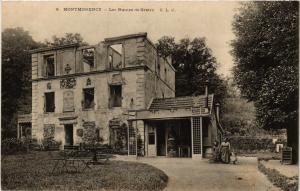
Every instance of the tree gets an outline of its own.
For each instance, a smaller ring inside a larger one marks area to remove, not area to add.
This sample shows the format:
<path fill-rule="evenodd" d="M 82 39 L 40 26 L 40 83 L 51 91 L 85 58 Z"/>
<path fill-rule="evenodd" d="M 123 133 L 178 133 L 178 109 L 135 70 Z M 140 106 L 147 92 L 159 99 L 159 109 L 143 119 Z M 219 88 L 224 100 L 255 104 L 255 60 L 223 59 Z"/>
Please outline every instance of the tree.
<path fill-rule="evenodd" d="M 16 130 L 16 121 L 17 111 L 20 105 L 27 104 L 23 102 L 27 99 L 22 99 L 29 94 L 31 95 L 31 85 L 30 81 L 31 77 L 31 68 L 30 57 L 28 51 L 32 49 L 37 48 L 42 45 L 33 40 L 28 31 L 25 31 L 21 28 L 6 28 L 2 33 L 2 84 L 1 88 L 2 92 L 1 99 L 2 97 L 2 119 L 1 123 L 2 127 L 2 136 L 7 137 L 11 137 L 17 134 L 13 132 Z"/>
<path fill-rule="evenodd" d="M 171 57 L 173 66 L 176 70 L 176 84 L 175 82 L 176 96 L 199 95 L 204 94 L 206 81 L 209 80 L 209 92 L 215 94 L 217 100 L 222 102 L 226 92 L 226 88 L 224 83 L 222 79 L 216 73 L 217 62 L 215 57 L 212 55 L 212 51 L 207 47 L 205 38 L 194 38 L 192 41 L 188 38 L 181 39 L 177 44 L 174 39 L 176 38 L 165 36 L 159 39 L 157 44 L 156 44 L 159 54 L 164 57 Z"/>
<path fill-rule="evenodd" d="M 256 109 L 256 117 L 259 124 L 266 129 L 275 129 L 286 128 L 288 136 L 288 145 L 293 148 L 293 158 L 295 163 L 297 161 L 298 141 L 298 79 L 299 45 L 299 30 L 298 26 L 299 14 L 299 2 L 248 2 L 243 4 L 238 14 L 236 14 L 233 24 L 233 28 L 236 38 L 232 43 L 233 48 L 232 53 L 235 59 L 234 76 L 243 96 L 250 101 L 254 101 Z"/>
<path fill-rule="evenodd" d="M 45 44 L 48 46 L 56 46 L 70 44 L 78 43 L 80 45 L 88 45 L 88 43 L 84 42 L 83 37 L 78 33 L 65 33 L 65 36 L 61 37 L 57 37 L 56 35 L 52 36 L 52 42 L 51 42 L 47 40 L 46 39 Z"/>

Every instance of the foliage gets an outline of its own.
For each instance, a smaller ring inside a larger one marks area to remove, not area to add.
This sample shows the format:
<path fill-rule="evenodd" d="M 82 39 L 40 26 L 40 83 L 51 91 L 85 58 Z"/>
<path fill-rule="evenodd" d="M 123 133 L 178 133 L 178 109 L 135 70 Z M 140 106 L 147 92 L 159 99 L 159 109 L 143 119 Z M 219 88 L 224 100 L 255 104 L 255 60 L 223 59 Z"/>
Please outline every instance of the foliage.
<path fill-rule="evenodd" d="M 60 145 L 63 143 L 60 141 L 53 140 L 55 139 L 51 137 L 48 138 L 46 138 L 42 140 L 42 146 L 43 150 L 58 150 Z"/>
<path fill-rule="evenodd" d="M 259 151 L 271 151 L 271 152 L 275 151 L 275 144 L 273 143 L 271 138 L 261 138 L 257 137 L 241 136 L 232 136 L 234 137 L 230 137 L 230 142 L 232 147 L 236 153 L 245 153 L 250 152 L 255 153 Z"/>
<path fill-rule="evenodd" d="M 288 146 L 293 146 L 293 162 L 297 162 L 298 138 L 298 124 L 297 120 L 298 116 L 298 86 L 299 38 L 299 27 L 298 23 L 299 19 L 299 2 L 294 1 L 292 2 L 248 2 L 243 4 L 233 23 L 233 28 L 236 38 L 232 43 L 233 48 L 232 52 L 235 58 L 234 76 L 241 91 L 242 95 L 246 97 L 249 101 L 255 101 L 257 120 L 260 126 L 266 129 L 270 129 L 287 128 L 288 136 Z"/>
<path fill-rule="evenodd" d="M 247 102 L 247 100 L 243 98 L 237 97 L 233 97 L 231 98 L 225 98 L 224 100 L 224 104 L 222 108 L 221 122 L 224 127 L 225 130 L 231 135 L 252 136 L 264 134 L 264 130 L 260 128 L 259 127 L 255 120 L 255 110 L 253 102 Z"/>
<path fill-rule="evenodd" d="M 295 121 L 297 117 L 298 99 L 298 54 L 299 50 L 298 43 L 298 2 L 249 2 L 244 4 L 240 10 L 239 14 L 235 15 L 235 19 L 233 23 L 233 29 L 237 38 L 232 43 L 233 48 L 232 52 L 235 58 L 235 62 L 234 75 L 242 94 L 250 101 L 254 101 L 257 109 L 257 118 L 260 125 L 265 128 L 282 128 L 286 127 L 289 121 Z"/>
<path fill-rule="evenodd" d="M 56 35 L 52 36 L 52 41 L 45 40 L 45 44 L 48 46 L 56 46 L 70 44 L 76 44 L 74 43 L 81 45 L 88 45 L 88 43 L 84 41 L 82 36 L 78 33 L 64 33 L 66 34 L 62 37 L 57 37 Z"/>
<path fill-rule="evenodd" d="M 220 76 L 216 74 L 217 63 L 216 58 L 212 55 L 212 51 L 207 47 L 205 38 L 194 38 L 192 41 L 188 38 L 181 39 L 177 44 L 174 39 L 176 38 L 165 36 L 158 40 L 158 43 L 156 44 L 159 54 L 164 57 L 168 57 L 170 56 L 172 60 L 172 64 L 176 71 L 176 83 L 175 81 L 176 96 L 199 95 L 204 94 L 206 81 L 209 80 L 209 92 L 215 94 L 217 100 L 221 102 L 224 97 L 226 92 L 226 88 L 224 83 Z"/>
<path fill-rule="evenodd" d="M 1 89 L 2 93 L 1 97 L 2 101 L 2 118 L 1 122 L 2 130 L 2 137 L 13 137 L 16 133 L 12 132 L 16 130 L 16 123 L 17 111 L 21 105 L 31 106 L 31 101 L 28 97 L 30 98 L 31 94 L 31 65 L 30 61 L 29 50 L 37 48 L 41 46 L 41 44 L 34 41 L 30 35 L 28 31 L 26 31 L 21 28 L 6 28 L 2 33 L 2 56 L 1 60 L 2 64 L 2 84 Z"/>
<path fill-rule="evenodd" d="M 8 138 L 6 139 L 2 139 L 1 142 L 1 153 L 4 154 L 11 154 L 22 153 L 27 152 L 29 148 L 29 143 L 30 145 L 31 141 L 30 139 L 22 139 L 12 138 Z"/>
<path fill-rule="evenodd" d="M 152 166 L 146 164 L 134 162 L 113 161 L 109 161 L 108 165 L 95 165 L 91 166 L 92 169 L 79 173 L 74 174 L 66 173 L 60 173 L 54 175 L 50 173 L 54 165 L 55 161 L 51 160 L 50 156 L 55 158 L 58 157 L 58 152 L 34 152 L 24 155 L 10 155 L 1 162 L 1 188 L 4 190 L 146 190 L 155 190 L 157 191 L 162 190 L 167 186 L 168 178 L 164 172 Z"/>
<path fill-rule="evenodd" d="M 285 191 L 297 191 L 298 189 L 298 176 L 290 178 L 285 176 L 281 174 L 275 169 L 271 169 L 266 167 L 259 161 L 258 162 L 258 169 L 267 176 L 270 181 L 276 186 L 280 188 Z M 294 180 L 295 181 L 290 181 L 290 180 Z"/>

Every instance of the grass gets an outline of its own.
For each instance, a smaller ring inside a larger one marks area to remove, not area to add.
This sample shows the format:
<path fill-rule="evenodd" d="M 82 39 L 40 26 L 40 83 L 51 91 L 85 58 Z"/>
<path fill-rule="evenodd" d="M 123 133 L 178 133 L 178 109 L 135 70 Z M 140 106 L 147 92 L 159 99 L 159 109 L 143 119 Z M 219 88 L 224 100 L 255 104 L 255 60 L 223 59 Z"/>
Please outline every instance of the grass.
<path fill-rule="evenodd" d="M 111 161 L 105 165 L 97 165 L 91 166 L 92 170 L 87 170 L 81 173 L 68 173 L 52 174 L 50 173 L 55 162 L 48 160 L 57 155 L 57 152 L 35 152 L 29 154 L 9 155 L 2 159 L 1 170 L 1 177 L 2 189 L 7 190 L 99 190 L 103 189 L 108 190 L 161 190 L 166 187 L 168 179 L 167 175 L 162 171 L 152 166 L 145 164 L 133 162 L 115 161 Z"/>

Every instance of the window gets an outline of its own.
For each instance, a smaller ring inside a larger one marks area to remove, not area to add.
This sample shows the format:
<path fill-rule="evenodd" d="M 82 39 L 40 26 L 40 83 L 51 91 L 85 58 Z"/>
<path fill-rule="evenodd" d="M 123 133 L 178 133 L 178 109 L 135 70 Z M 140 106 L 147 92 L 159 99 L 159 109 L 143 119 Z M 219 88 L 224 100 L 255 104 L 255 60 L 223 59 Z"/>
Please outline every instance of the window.
<path fill-rule="evenodd" d="M 112 68 L 113 68 L 113 56 L 111 55 L 109 55 L 109 67 Z"/>
<path fill-rule="evenodd" d="M 122 105 L 122 86 L 120 85 L 111 85 L 110 88 L 110 106 L 113 107 L 121 107 Z"/>
<path fill-rule="evenodd" d="M 92 70 L 94 68 L 95 56 L 95 49 L 93 48 L 87 48 L 89 49 L 84 49 L 82 50 L 83 60 L 84 68 L 84 72 L 88 72 Z"/>
<path fill-rule="evenodd" d="M 155 136 L 154 132 L 150 132 L 149 131 L 148 136 L 149 145 L 151 145 L 155 144 Z"/>
<path fill-rule="evenodd" d="M 123 53 L 123 45 L 121 44 L 117 44 L 109 46 L 108 53 L 109 57 L 108 55 L 109 68 L 111 69 L 122 68 L 123 56 L 122 57 Z"/>
<path fill-rule="evenodd" d="M 93 108 L 94 106 L 94 88 L 85 88 L 87 89 L 83 89 L 84 98 L 83 103 L 83 108 L 86 109 Z"/>
<path fill-rule="evenodd" d="M 45 93 L 45 112 L 54 112 L 55 108 L 55 96 L 54 92 L 48 92 L 50 93 Z"/>
<path fill-rule="evenodd" d="M 55 75 L 54 59 L 54 55 L 46 55 L 48 56 L 44 56 L 45 66 L 45 74 L 47 77 L 51 77 Z"/>

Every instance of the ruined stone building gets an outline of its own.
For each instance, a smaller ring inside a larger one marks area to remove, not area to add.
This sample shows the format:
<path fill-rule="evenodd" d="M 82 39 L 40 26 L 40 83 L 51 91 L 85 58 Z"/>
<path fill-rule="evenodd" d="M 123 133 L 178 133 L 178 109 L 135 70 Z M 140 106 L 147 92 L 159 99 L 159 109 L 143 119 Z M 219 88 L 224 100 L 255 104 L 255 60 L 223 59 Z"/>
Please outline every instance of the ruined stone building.
<path fill-rule="evenodd" d="M 96 45 L 90 46 L 80 46 L 75 44 L 44 48 L 32 50 L 32 112 L 30 116 L 31 130 L 31 137 L 40 141 L 48 137 L 61 142 L 61 149 L 69 145 L 78 145 L 84 142 L 100 141 L 104 144 L 109 144 L 115 149 L 125 152 L 129 155 L 189 157 L 199 158 L 211 152 L 212 142 L 220 137 L 222 130 L 218 124 L 218 113 L 213 96 L 206 91 L 206 95 L 186 97 L 175 97 L 175 70 L 172 66 L 171 60 L 160 57 L 154 45 L 147 37 L 147 33 L 140 33 L 123 36 L 108 38 Z M 22 116 L 20 116 L 18 135 L 22 136 L 22 126 L 29 121 L 22 123 Z"/>

